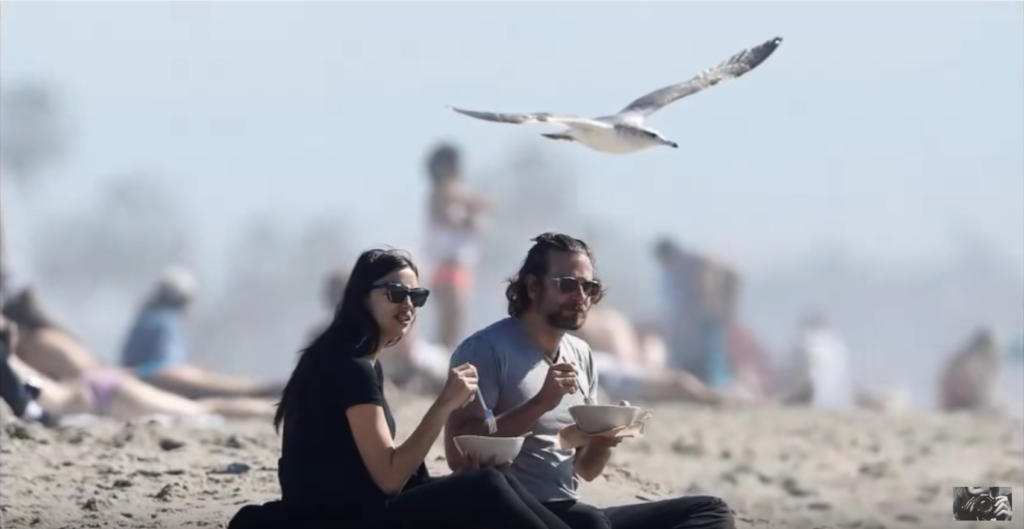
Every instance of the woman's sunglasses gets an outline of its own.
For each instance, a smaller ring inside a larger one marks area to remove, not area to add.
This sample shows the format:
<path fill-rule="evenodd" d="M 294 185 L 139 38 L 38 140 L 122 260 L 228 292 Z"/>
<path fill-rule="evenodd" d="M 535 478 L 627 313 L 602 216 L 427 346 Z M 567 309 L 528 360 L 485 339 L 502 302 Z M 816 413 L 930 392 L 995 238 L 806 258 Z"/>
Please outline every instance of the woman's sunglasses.
<path fill-rule="evenodd" d="M 572 277 L 560 277 L 556 278 L 550 278 L 554 283 L 558 291 L 563 294 L 572 294 L 580 292 L 582 289 L 583 294 L 589 297 L 595 297 L 601 292 L 602 284 L 596 280 L 588 280 Z"/>
<path fill-rule="evenodd" d="M 370 290 L 384 289 L 388 301 L 397 304 L 405 302 L 408 297 L 414 307 L 419 308 L 423 306 L 426 302 L 430 293 L 429 289 L 421 288 L 417 288 L 411 289 L 399 283 L 385 283 L 387 284 L 375 285 Z"/>

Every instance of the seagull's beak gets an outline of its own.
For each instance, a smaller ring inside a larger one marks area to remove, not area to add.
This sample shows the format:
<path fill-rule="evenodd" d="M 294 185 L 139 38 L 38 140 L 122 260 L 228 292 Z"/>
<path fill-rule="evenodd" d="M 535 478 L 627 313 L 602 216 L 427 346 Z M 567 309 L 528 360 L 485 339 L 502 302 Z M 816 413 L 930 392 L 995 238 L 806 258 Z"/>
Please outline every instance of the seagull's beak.
<path fill-rule="evenodd" d="M 672 148 L 678 148 L 678 144 L 675 142 L 669 142 L 666 144 Z"/>

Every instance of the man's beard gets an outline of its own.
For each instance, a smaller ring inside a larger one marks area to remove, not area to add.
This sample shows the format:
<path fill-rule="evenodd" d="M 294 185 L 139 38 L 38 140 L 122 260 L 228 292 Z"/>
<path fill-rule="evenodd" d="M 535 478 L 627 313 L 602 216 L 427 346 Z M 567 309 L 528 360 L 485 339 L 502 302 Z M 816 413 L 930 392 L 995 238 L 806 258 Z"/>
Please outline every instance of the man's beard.
<path fill-rule="evenodd" d="M 557 310 L 548 313 L 545 317 L 547 323 L 552 327 L 560 330 L 569 331 L 575 331 L 580 329 L 585 322 L 587 313 L 586 311 L 580 312 Z"/>

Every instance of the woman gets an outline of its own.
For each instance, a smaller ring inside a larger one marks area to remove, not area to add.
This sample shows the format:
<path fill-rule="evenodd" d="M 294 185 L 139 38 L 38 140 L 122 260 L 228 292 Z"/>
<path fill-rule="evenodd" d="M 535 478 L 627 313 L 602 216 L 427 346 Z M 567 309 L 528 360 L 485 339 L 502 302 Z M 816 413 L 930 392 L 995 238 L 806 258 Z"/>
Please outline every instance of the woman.
<path fill-rule="evenodd" d="M 939 396 L 940 408 L 945 411 L 990 412 L 1000 412 L 996 393 L 1002 361 L 997 340 L 994 332 L 987 328 L 979 328 L 972 336 L 968 343 L 949 360 L 940 379 Z"/>
<path fill-rule="evenodd" d="M 428 201 L 428 225 L 427 242 L 434 269 L 430 282 L 442 309 L 438 319 L 438 339 L 441 345 L 451 350 L 455 348 L 460 340 L 473 286 L 474 268 L 478 262 L 484 215 L 491 207 L 483 195 L 469 189 L 462 178 L 462 165 L 460 152 L 453 146 L 445 144 L 437 147 L 428 158 L 427 171 L 431 181 L 431 190 Z"/>
<path fill-rule="evenodd" d="M 153 415 L 166 415 L 180 417 L 201 417 L 213 414 L 231 418 L 255 418 L 271 416 L 274 412 L 271 400 L 250 398 L 214 398 L 191 400 L 160 389 L 135 378 L 129 371 L 105 365 L 89 352 L 78 339 L 48 316 L 31 289 L 26 289 L 10 300 L 3 308 L 4 315 L 19 326 L 19 339 L 9 362 L 15 373 L 31 382 L 41 391 L 39 402 L 48 409 L 62 415 L 83 413 L 106 416 L 121 420 L 130 420 Z"/>
<path fill-rule="evenodd" d="M 21 376 L 17 373 L 12 365 L 13 354 L 11 352 L 17 345 L 17 328 L 0 314 L 0 396 L 8 405 L 15 416 L 30 422 L 39 422 L 48 426 L 55 426 L 57 417 L 37 402 L 33 387 L 26 383 Z"/>
<path fill-rule="evenodd" d="M 362 529 L 386 529 L 436 527 L 450 529 L 570 529 L 511 479 L 495 469 L 473 469 L 440 478 L 430 478 L 423 462 L 451 412 L 471 402 L 477 388 L 477 372 L 469 363 L 451 370 L 443 391 L 408 439 L 399 445 L 394 442 L 395 422 L 383 393 L 383 375 L 378 359 L 383 350 L 401 341 L 415 320 L 416 310 L 426 302 L 429 291 L 419 286 L 418 270 L 405 253 L 391 250 L 369 250 L 358 258 L 337 313 L 328 328 L 304 351 L 285 388 L 274 423 L 283 433 L 279 475 L 283 500 L 242 509 L 228 526 L 233 529 L 260 527 L 358 527 Z"/>
<path fill-rule="evenodd" d="M 197 282 L 190 272 L 178 267 L 170 267 L 165 271 L 136 318 L 124 344 L 120 362 L 121 366 L 132 371 L 136 377 L 163 390 L 190 399 L 215 398 L 277 398 L 281 393 L 281 383 L 263 383 L 243 377 L 216 373 L 190 363 L 185 330 L 185 316 L 197 292 Z"/>
<path fill-rule="evenodd" d="M 1010 489 L 1003 490 L 999 487 L 954 487 L 953 515 L 955 520 L 966 521 L 1010 521 L 1012 516 L 1011 495 Z"/>

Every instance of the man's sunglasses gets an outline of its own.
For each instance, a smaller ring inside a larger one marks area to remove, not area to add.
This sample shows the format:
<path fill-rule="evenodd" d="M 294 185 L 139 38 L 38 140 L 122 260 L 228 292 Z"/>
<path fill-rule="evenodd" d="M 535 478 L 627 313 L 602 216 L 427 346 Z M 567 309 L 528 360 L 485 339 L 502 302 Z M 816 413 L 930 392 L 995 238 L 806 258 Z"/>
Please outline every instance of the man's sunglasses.
<path fill-rule="evenodd" d="M 558 291 L 563 294 L 572 294 L 580 292 L 582 289 L 583 294 L 589 297 L 594 297 L 601 293 L 602 287 L 601 282 L 596 280 L 588 280 L 572 277 L 558 277 L 556 278 L 550 278 L 554 283 Z"/>
<path fill-rule="evenodd" d="M 408 297 L 413 306 L 418 308 L 423 306 L 426 302 L 430 293 L 429 289 L 421 288 L 417 288 L 411 289 L 399 283 L 385 283 L 387 284 L 375 285 L 370 290 L 384 289 L 387 298 L 390 302 L 398 304 L 405 302 Z"/>

